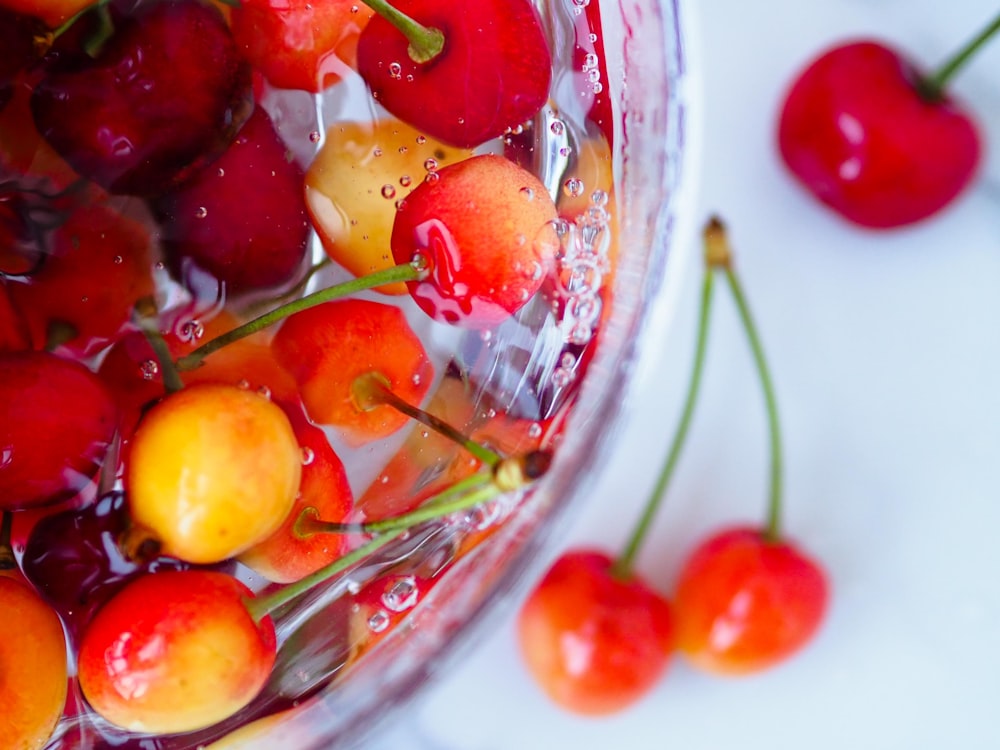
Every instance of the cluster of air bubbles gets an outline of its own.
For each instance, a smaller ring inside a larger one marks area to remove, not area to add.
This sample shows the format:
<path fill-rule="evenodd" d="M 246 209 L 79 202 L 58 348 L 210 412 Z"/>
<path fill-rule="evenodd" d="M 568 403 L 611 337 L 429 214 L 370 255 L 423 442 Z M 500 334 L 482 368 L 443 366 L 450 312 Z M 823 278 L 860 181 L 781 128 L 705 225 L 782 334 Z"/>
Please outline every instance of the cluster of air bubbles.
<path fill-rule="evenodd" d="M 397 62 L 391 62 L 388 67 L 389 77 L 395 80 L 400 80 L 402 77 L 402 66 Z"/>
<path fill-rule="evenodd" d="M 204 336 L 205 330 L 203 324 L 197 320 L 192 320 L 184 323 L 180 328 L 178 333 L 181 340 L 185 342 L 190 342 L 198 340 Z"/>
<path fill-rule="evenodd" d="M 603 84 L 601 80 L 601 75 L 599 67 L 599 57 L 594 53 L 588 53 L 585 58 L 581 68 L 581 71 L 586 79 L 591 85 L 591 89 L 594 94 L 600 94 L 603 90 Z"/>
<path fill-rule="evenodd" d="M 148 381 L 153 379 L 159 372 L 159 365 L 154 359 L 147 359 L 140 363 L 139 367 L 142 378 Z"/>
<path fill-rule="evenodd" d="M 610 237 L 607 193 L 601 190 L 594 190 L 587 209 L 577 216 L 574 222 L 563 219 L 557 221 L 554 226 L 560 245 L 557 255 L 557 280 L 558 284 L 560 323 L 564 341 L 581 347 L 589 342 L 598 323 L 602 305 L 599 293 L 610 266 L 608 256 Z M 574 369 L 560 366 L 553 372 L 554 385 L 568 385 L 567 375 L 572 375 Z"/>

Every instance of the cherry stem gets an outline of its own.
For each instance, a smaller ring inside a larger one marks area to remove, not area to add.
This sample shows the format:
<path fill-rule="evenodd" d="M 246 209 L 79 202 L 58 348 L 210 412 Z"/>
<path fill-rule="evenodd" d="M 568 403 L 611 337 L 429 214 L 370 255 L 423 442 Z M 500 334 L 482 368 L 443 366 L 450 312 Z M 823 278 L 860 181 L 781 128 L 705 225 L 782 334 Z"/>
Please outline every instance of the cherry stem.
<path fill-rule="evenodd" d="M 256 333 L 294 314 L 327 302 L 346 297 L 354 293 L 389 283 L 419 280 L 424 272 L 415 262 L 398 265 L 322 289 L 282 305 L 227 332 L 206 342 L 187 355 L 176 360 L 176 367 L 181 371 L 191 370 L 199 366 L 204 358 L 227 345 Z"/>
<path fill-rule="evenodd" d="M 724 272 L 751 350 L 764 396 L 770 443 L 770 490 L 767 519 L 764 536 L 767 541 L 776 542 L 780 540 L 783 485 L 782 478 L 782 440 L 774 384 L 767 364 L 759 334 L 750 311 L 746 296 L 739 278 L 733 266 L 731 248 L 723 223 L 713 216 L 705 233 L 712 232 L 719 249 L 719 258 L 712 265 Z"/>
<path fill-rule="evenodd" d="M 704 276 L 700 302 L 695 352 L 682 412 L 670 445 L 669 452 L 641 516 L 631 535 L 627 544 L 612 566 L 611 573 L 620 579 L 627 579 L 631 574 L 635 559 L 650 529 L 668 488 L 687 437 L 701 384 L 707 346 L 710 316 L 714 287 L 714 274 L 709 267 Z M 709 253 L 706 248 L 706 264 L 710 266 Z"/>
<path fill-rule="evenodd" d="M 360 530 L 364 533 L 376 533 L 375 537 L 356 549 L 315 572 L 266 596 L 246 601 L 246 605 L 252 617 L 258 622 L 265 616 L 360 561 L 420 523 L 440 518 L 478 505 L 503 493 L 523 488 L 544 474 L 551 462 L 551 455 L 544 450 L 504 459 L 488 474 L 480 473 L 459 482 L 440 493 L 419 509 L 402 515 L 363 524 L 324 524 L 321 530 L 348 533 Z M 296 532 L 301 524 L 319 523 L 304 513 L 296 521 Z"/>
<path fill-rule="evenodd" d="M 502 460 L 502 456 L 473 440 L 442 419 L 409 403 L 393 392 L 385 378 L 378 373 L 371 372 L 361 376 L 354 381 L 352 390 L 359 407 L 365 411 L 380 405 L 388 406 L 417 421 L 463 447 L 476 458 L 492 468 Z"/>
<path fill-rule="evenodd" d="M 288 300 L 299 297 L 306 288 L 313 277 L 319 272 L 333 263 L 329 257 L 325 257 L 314 265 L 310 266 L 303 278 L 293 287 L 286 292 L 282 294 L 274 300 L 264 300 L 250 307 L 250 310 L 256 311 L 263 309 L 269 305 L 274 303 L 277 299 Z"/>
<path fill-rule="evenodd" d="M 439 29 L 424 26 L 387 3 L 383 0 L 361 0 L 369 7 L 391 24 L 404 35 L 409 43 L 408 54 L 413 61 L 419 63 L 426 63 L 438 56 L 443 50 L 445 40 L 444 35 Z"/>
<path fill-rule="evenodd" d="M 13 551 L 11 540 L 13 515 L 10 511 L 4 510 L 0 516 L 0 571 L 9 570 L 16 568 L 16 560 Z"/>
<path fill-rule="evenodd" d="M 945 87 L 953 77 L 1000 28 L 1000 15 L 997 15 L 992 21 L 962 47 L 933 74 L 922 78 L 918 83 L 918 89 L 921 95 L 929 101 L 937 101 L 943 98 Z"/>

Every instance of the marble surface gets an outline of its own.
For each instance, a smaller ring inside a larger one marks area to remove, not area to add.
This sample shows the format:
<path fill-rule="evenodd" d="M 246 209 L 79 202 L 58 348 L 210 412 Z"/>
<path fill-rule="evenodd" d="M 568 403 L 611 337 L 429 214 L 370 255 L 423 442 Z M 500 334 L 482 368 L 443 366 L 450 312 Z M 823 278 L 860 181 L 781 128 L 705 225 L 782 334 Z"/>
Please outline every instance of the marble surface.
<path fill-rule="evenodd" d="M 832 608 L 819 636 L 801 656 L 766 674 L 731 681 L 704 676 L 677 658 L 660 686 L 634 709 L 608 719 L 588 720 L 566 714 L 549 703 L 521 667 L 513 632 L 513 611 L 496 619 L 495 629 L 381 741 L 376 750 L 706 749 L 915 750 L 948 747 L 976 750 L 1000 747 L 1000 724 L 994 714 L 1000 694 L 1000 460 L 1000 204 L 1000 40 L 993 43 L 956 81 L 952 91 L 977 113 L 989 147 L 978 184 L 947 212 L 913 228 L 875 234 L 850 227 L 807 197 L 784 173 L 774 146 L 776 109 L 793 74 L 822 48 L 849 37 L 872 36 L 891 40 L 929 67 L 938 63 L 998 11 L 986 0 L 941 3 L 930 0 L 697 0 L 684 6 L 701 150 L 692 221 L 717 211 L 729 224 L 742 276 L 774 371 L 786 444 L 787 532 L 827 565 L 833 588 Z M 721 523 L 763 518 L 767 466 L 765 422 L 758 386 L 732 304 L 721 286 L 715 308 L 704 388 L 689 443 L 651 541 L 639 558 L 640 572 L 668 592 L 683 558 L 696 541 Z M 684 267 L 676 320 L 647 355 L 631 409 L 588 505 L 562 541 L 562 548 L 588 541 L 618 548 L 652 485 L 678 412 L 693 340 L 699 263 Z"/>

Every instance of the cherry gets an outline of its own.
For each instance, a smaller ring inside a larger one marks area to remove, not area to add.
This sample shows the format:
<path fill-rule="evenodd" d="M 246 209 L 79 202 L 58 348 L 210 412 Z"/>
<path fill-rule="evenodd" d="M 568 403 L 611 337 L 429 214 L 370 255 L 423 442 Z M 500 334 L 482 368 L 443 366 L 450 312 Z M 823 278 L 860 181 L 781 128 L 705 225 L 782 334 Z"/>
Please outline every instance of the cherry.
<path fill-rule="evenodd" d="M 561 556 L 548 571 L 521 609 L 518 620 L 518 633 L 523 655 L 534 677 L 557 704 L 576 713 L 591 715 L 606 714 L 622 710 L 648 692 L 665 671 L 674 640 L 670 604 L 639 577 L 631 575 L 623 577 L 613 572 L 613 559 L 601 551 L 575 550 Z"/>
<path fill-rule="evenodd" d="M 242 53 L 266 78 L 270 84 L 278 88 L 295 89 L 318 93 L 338 82 L 355 69 L 358 38 L 374 11 L 353 0 L 246 0 L 232 9 L 231 22 L 234 37 Z"/>
<path fill-rule="evenodd" d="M 394 262 L 388 250 L 397 205 L 424 179 L 432 179 L 437 169 L 471 156 L 471 152 L 446 145 L 395 119 L 383 119 L 373 122 L 339 123 L 328 129 L 325 142 L 309 166 L 306 176 L 306 200 L 313 222 L 328 256 L 356 276 L 391 267 Z M 406 294 L 403 282 L 376 288 L 382 293 Z"/>
<path fill-rule="evenodd" d="M 214 724 L 244 707 L 257 695 L 269 677 L 276 655 L 275 631 L 270 617 L 253 618 L 244 603 L 254 595 L 244 584 L 222 572 L 188 570 L 143 575 L 126 585 L 99 610 L 84 634 L 77 659 L 80 685 L 90 707 L 114 725 L 134 731 L 156 733 L 187 732 Z"/>
<path fill-rule="evenodd" d="M 93 58 L 81 49 L 58 47 L 32 95 L 31 108 L 39 131 L 78 172 L 112 192 L 154 196 L 174 185 L 223 151 L 251 111 L 249 66 L 242 62 L 225 21 L 217 8 L 199 0 L 159 0 L 135 4 L 127 13 L 120 13 L 117 5 L 110 5 L 115 31 Z"/>
<path fill-rule="evenodd" d="M 391 113 L 429 136 L 457 146 L 473 147 L 519 126 L 534 116 L 547 101 L 551 78 L 551 56 L 535 7 L 526 0 L 484 0 L 463 6 L 461 13 L 442 0 L 398 0 L 392 8 L 382 1 L 366 0 L 380 15 L 373 17 L 361 34 L 357 48 L 358 69 L 371 90 L 372 96 Z"/>
<path fill-rule="evenodd" d="M 311 419 L 318 423 L 338 426 L 348 443 L 356 445 L 394 433 L 406 424 L 407 416 L 385 407 L 370 408 L 356 388 L 360 377 L 373 373 L 408 402 L 418 403 L 428 391 L 433 377 L 433 369 L 418 337 L 413 333 L 399 308 L 365 300 L 350 299 L 328 302 L 293 315 L 287 319 L 275 335 L 272 345 L 276 358 L 299 383 L 302 400 Z"/>
<path fill-rule="evenodd" d="M 878 41 L 864 40 L 836 45 L 811 62 L 790 87 L 781 110 L 778 132 L 779 151 L 787 168 L 814 196 L 851 222 L 870 228 L 894 228 L 914 223 L 933 215 L 952 202 L 974 179 L 981 157 L 980 135 L 972 118 L 944 92 L 945 85 L 977 49 L 1000 28 L 1000 16 L 935 74 L 927 75 L 896 50 Z"/>
<path fill-rule="evenodd" d="M 321 429 L 311 424 L 297 405 L 285 409 L 303 453 L 303 467 L 299 493 L 291 510 L 278 530 L 240 555 L 240 561 L 271 581 L 285 583 L 301 579 L 337 559 L 348 551 L 348 537 L 315 534 L 306 536 L 297 533 L 294 526 L 298 518 L 305 510 L 330 521 L 346 521 L 353 508 L 353 496 L 344 466 Z"/>
<path fill-rule="evenodd" d="M 3 52 L 0 56 L 0 110 L 9 102 L 13 94 L 14 81 L 19 74 L 38 59 L 40 46 L 38 40 L 44 36 L 45 30 L 44 25 L 36 18 L 15 12 L 0 5 L 0 48 Z"/>
<path fill-rule="evenodd" d="M 13 304 L 7 289 L 7 283 L 0 278 L 0 352 L 17 351 L 22 351 L 30 348 L 31 342 L 27 327 L 23 317 Z"/>
<path fill-rule="evenodd" d="M 417 260 L 427 266 L 423 277 L 407 283 L 411 296 L 430 317 L 469 328 L 490 328 L 506 320 L 532 297 L 553 265 L 559 242 L 551 222 L 556 218 L 556 209 L 544 186 L 532 174 L 506 159 L 495 155 L 480 155 L 438 170 L 436 179 L 420 184 L 398 209 L 391 237 L 392 252 L 398 264 Z"/>
<path fill-rule="evenodd" d="M 694 665 L 716 673 L 740 674 L 768 668 L 800 650 L 815 634 L 825 614 L 829 593 L 823 568 L 781 535 L 782 469 L 781 435 L 773 384 L 746 297 L 732 263 L 731 250 L 723 224 L 714 218 L 704 230 L 710 265 L 724 273 L 748 338 L 764 395 L 769 427 L 771 455 L 768 519 L 764 529 L 739 527 L 723 530 L 696 547 L 680 573 L 675 598 L 677 646 Z"/>
<path fill-rule="evenodd" d="M 145 415 L 134 436 L 126 460 L 124 482 L 135 527 L 127 546 L 130 550 L 148 543 L 158 544 L 163 553 L 193 563 L 214 563 L 236 555 L 272 535 L 288 515 L 299 489 L 303 456 L 287 417 L 277 405 L 256 392 L 229 385 L 202 383 L 183 388 L 162 400 Z"/>
<path fill-rule="evenodd" d="M 40 19 L 50 28 L 55 29 L 95 2 L 95 0 L 1 0 L 0 7 L 25 15 Z"/>
<path fill-rule="evenodd" d="M 142 223 L 100 203 L 87 203 L 78 207 L 50 234 L 41 265 L 31 273 L 11 280 L 9 291 L 12 300 L 23 313 L 36 346 L 59 344 L 64 352 L 80 358 L 92 356 L 114 341 L 133 314 L 135 303 L 153 293 L 153 265 L 150 256 L 150 234 Z"/>
<path fill-rule="evenodd" d="M 87 484 L 100 466 L 116 431 L 118 415 L 112 398 L 98 378 L 83 366 L 48 353 L 29 351 L 0 353 L 0 508 L 9 510 L 36 506 L 71 497 Z"/>
<path fill-rule="evenodd" d="M 309 223 L 303 193 L 304 172 L 293 159 L 265 111 L 258 108 L 250 117 L 226 152 L 179 187 L 155 201 L 155 209 L 161 221 L 161 239 L 176 264 L 192 262 L 225 284 L 229 293 L 275 287 L 289 280 L 302 265 L 309 238 Z"/>
<path fill-rule="evenodd" d="M 24 549 L 22 564 L 25 576 L 32 582 L 39 592 L 64 618 L 74 640 L 90 620 L 97 608 L 128 581 L 149 571 L 185 568 L 186 564 L 167 558 L 157 558 L 147 561 L 136 561 L 126 558 L 119 548 L 118 541 L 130 525 L 125 494 L 111 491 L 89 506 L 65 510 L 38 520 L 31 531 Z"/>

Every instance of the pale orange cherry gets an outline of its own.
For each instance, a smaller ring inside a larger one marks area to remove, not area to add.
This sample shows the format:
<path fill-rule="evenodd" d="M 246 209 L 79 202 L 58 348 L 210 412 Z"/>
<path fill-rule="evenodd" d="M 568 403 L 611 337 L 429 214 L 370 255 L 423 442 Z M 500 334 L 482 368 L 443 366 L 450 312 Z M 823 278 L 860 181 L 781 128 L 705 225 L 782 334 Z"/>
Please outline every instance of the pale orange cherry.
<path fill-rule="evenodd" d="M 425 136 L 412 127 L 393 118 L 373 122 L 339 123 L 328 130 L 324 144 L 314 159 L 306 175 L 306 193 L 307 205 L 324 247 L 330 258 L 358 277 L 392 267 L 394 262 L 389 246 L 397 203 L 439 168 L 471 156 L 471 151 L 446 145 Z M 380 286 L 379 291 L 391 294 L 405 294 L 406 288 L 402 282 Z"/>
<path fill-rule="evenodd" d="M 288 515 L 299 489 L 302 467 L 302 453 L 286 414 L 265 396 L 251 390 L 228 385 L 203 383 L 187 387 L 166 397 L 145 415 L 135 434 L 126 459 L 125 485 L 136 530 L 132 542 L 139 543 L 145 533 L 153 538 L 165 554 L 196 563 L 213 563 L 236 555 L 274 533 Z"/>

